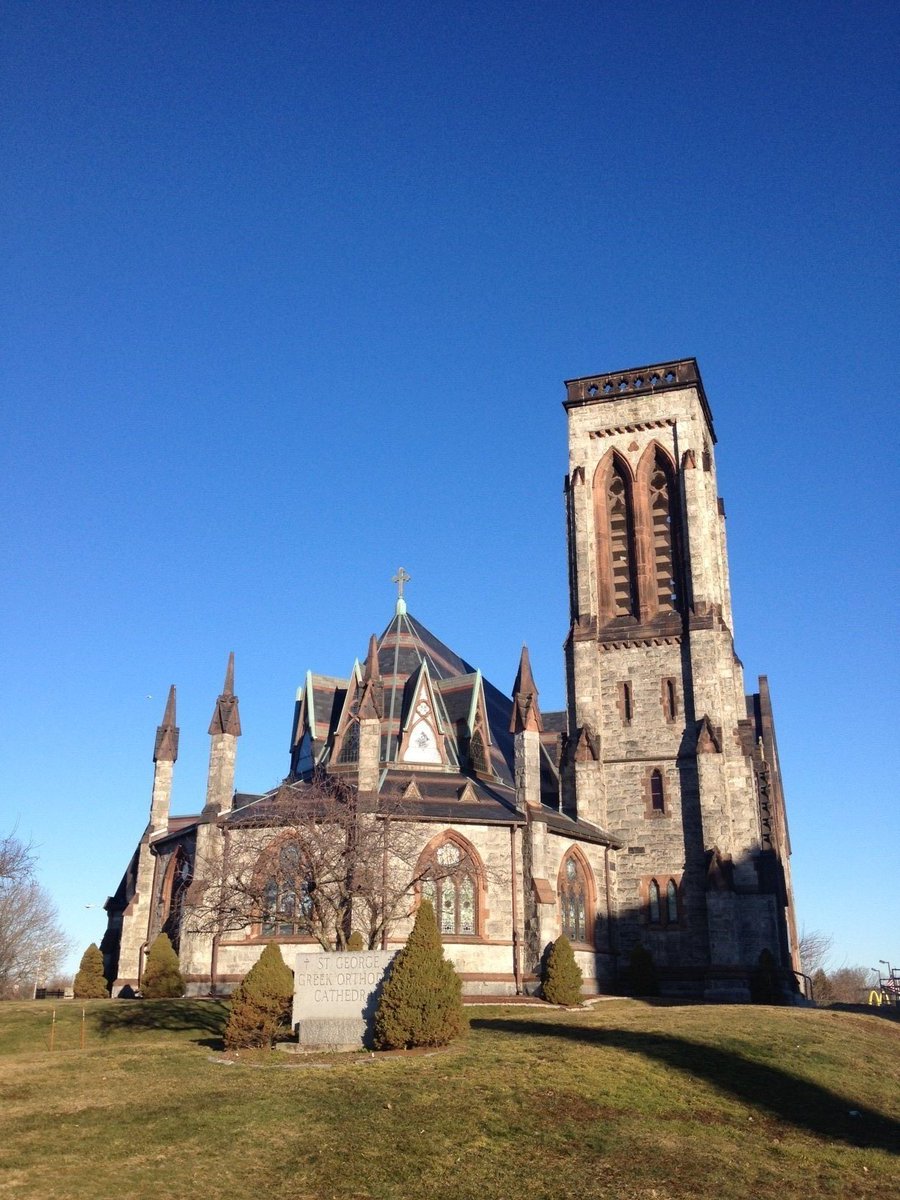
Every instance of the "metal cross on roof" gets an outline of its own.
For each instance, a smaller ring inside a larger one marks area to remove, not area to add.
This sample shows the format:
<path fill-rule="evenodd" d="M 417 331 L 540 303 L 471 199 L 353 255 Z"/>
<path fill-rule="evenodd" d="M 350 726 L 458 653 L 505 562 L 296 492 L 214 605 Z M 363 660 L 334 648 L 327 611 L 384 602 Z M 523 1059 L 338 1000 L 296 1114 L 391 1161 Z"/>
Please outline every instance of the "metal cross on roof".
<path fill-rule="evenodd" d="M 400 567 L 396 575 L 392 577 L 392 581 L 398 585 L 398 598 L 403 599 L 403 592 L 404 584 L 410 581 L 411 577 L 404 569 L 403 567 Z"/>

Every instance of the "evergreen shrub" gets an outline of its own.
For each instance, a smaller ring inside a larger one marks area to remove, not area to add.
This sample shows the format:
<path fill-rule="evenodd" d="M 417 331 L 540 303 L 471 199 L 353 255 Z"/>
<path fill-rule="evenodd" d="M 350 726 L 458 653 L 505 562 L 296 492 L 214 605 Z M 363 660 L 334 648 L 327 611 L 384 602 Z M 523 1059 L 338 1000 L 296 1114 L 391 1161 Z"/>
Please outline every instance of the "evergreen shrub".
<path fill-rule="evenodd" d="M 655 964 L 651 952 L 639 942 L 631 952 L 628 971 L 628 983 L 631 994 L 637 996 L 655 996 L 659 994 L 660 988 Z"/>
<path fill-rule="evenodd" d="M 251 1048 L 271 1048 L 279 1029 L 289 1021 L 294 991 L 293 973 L 283 960 L 279 947 L 274 943 L 268 943 L 259 959 L 232 994 L 229 1016 L 224 1035 L 226 1049 Z"/>
<path fill-rule="evenodd" d="M 181 997 L 186 989 L 179 967 L 179 960 L 170 940 L 166 934 L 160 933 L 149 948 L 141 981 L 141 993 L 145 999 L 156 999 Z"/>
<path fill-rule="evenodd" d="M 465 1022 L 462 1008 L 461 983 L 452 964 L 445 959 L 431 902 L 422 899 L 409 940 L 394 959 L 391 971 L 383 986 L 374 1021 L 374 1039 L 377 1049 L 387 1049 L 446 1045 L 462 1032 Z"/>
<path fill-rule="evenodd" d="M 351 934 L 346 945 L 346 950 L 355 952 L 365 950 L 365 945 L 362 935 L 358 930 L 354 930 Z"/>
<path fill-rule="evenodd" d="M 79 969 L 75 976 L 73 986 L 74 998 L 79 999 L 107 998 L 108 994 L 108 988 L 104 973 L 104 967 L 102 954 L 96 944 L 92 943 L 86 950 L 81 959 Z"/>
<path fill-rule="evenodd" d="M 545 960 L 542 976 L 542 987 L 544 999 L 553 1004 L 571 1006 L 580 1004 L 582 999 L 581 990 L 583 979 L 582 973 L 576 962 L 570 942 L 565 935 L 560 935 L 552 944 Z"/>

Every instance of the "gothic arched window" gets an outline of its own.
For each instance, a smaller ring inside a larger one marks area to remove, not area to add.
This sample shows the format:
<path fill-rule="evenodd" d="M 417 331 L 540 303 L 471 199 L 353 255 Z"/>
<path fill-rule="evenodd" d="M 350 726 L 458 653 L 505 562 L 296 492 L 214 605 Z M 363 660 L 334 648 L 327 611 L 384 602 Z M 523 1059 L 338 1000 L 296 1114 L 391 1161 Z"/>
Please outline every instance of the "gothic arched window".
<path fill-rule="evenodd" d="M 341 764 L 358 762 L 359 758 L 360 732 L 360 727 L 357 720 L 351 720 L 350 724 L 345 729 L 337 762 Z"/>
<path fill-rule="evenodd" d="M 606 500 L 609 525 L 609 546 L 611 566 L 613 611 L 613 616 L 632 615 L 637 614 L 636 577 L 634 566 L 634 535 L 630 488 L 620 464 L 614 460 L 606 495 Z"/>
<path fill-rule="evenodd" d="M 651 809 L 654 812 L 665 812 L 665 800 L 662 774 L 658 769 L 654 769 L 651 774 L 650 779 L 650 787 Z"/>
<path fill-rule="evenodd" d="M 471 738 L 469 745 L 469 760 L 471 769 L 478 773 L 485 774 L 489 772 L 489 768 L 484 739 L 480 730 L 476 729 Z"/>
<path fill-rule="evenodd" d="M 667 884 L 666 893 L 667 923 L 672 924 L 676 924 L 679 918 L 678 909 L 678 902 L 677 887 L 674 880 L 670 879 Z"/>
<path fill-rule="evenodd" d="M 562 933 L 571 941 L 584 943 L 590 941 L 590 890 L 586 870 L 579 855 L 570 852 L 563 861 L 559 876 L 558 889 Z"/>
<path fill-rule="evenodd" d="M 650 924 L 661 924 L 660 893 L 659 885 L 655 879 L 650 881 L 648 888 L 648 912 Z"/>
<path fill-rule="evenodd" d="M 657 460 L 649 482 L 650 513 L 652 522 L 653 554 L 656 584 L 656 603 L 659 611 L 673 611 L 679 604 L 676 579 L 675 520 L 673 488 L 668 474 Z"/>
<path fill-rule="evenodd" d="M 192 868 L 190 860 L 183 848 L 179 847 L 167 871 L 165 890 L 166 916 L 161 931 L 166 934 L 177 952 L 180 947 L 180 939 L 183 911 L 186 895 L 192 880 Z"/>
<path fill-rule="evenodd" d="M 434 908 L 440 933 L 444 935 L 475 936 L 478 932 L 478 871 L 472 854 L 454 840 L 447 840 L 437 847 L 426 862 L 422 876 L 420 888 L 422 897 L 430 900 Z"/>
<path fill-rule="evenodd" d="M 310 878 L 310 874 L 299 847 L 291 842 L 282 844 L 273 855 L 269 855 L 263 867 L 264 883 L 262 887 L 260 933 L 265 937 L 290 937 L 308 932 L 313 906 L 312 896 L 314 885 Z"/>

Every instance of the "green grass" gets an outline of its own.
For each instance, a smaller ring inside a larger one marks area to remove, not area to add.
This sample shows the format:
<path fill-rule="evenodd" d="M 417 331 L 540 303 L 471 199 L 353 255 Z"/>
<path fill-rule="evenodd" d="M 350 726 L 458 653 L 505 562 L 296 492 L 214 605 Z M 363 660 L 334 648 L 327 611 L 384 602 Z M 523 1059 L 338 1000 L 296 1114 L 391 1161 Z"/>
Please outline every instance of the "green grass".
<path fill-rule="evenodd" d="M 268 1200 L 537 1197 L 761 1198 L 819 1195 L 840 1197 L 897 1196 L 900 1170 L 900 1025 L 880 1015 L 742 1007 L 675 1007 L 618 1000 L 575 1012 L 514 1007 L 472 1008 L 467 1038 L 445 1051 L 426 1054 L 305 1058 L 279 1053 L 246 1053 L 233 1063 L 220 1052 L 225 1005 L 204 1001 L 88 1002 L 85 1051 L 80 1050 L 81 1003 L 58 1003 L 54 1052 L 48 1050 L 52 1003 L 0 1004 L 0 1195 L 86 1200 L 198 1194 L 209 1200 L 246 1196 Z"/>

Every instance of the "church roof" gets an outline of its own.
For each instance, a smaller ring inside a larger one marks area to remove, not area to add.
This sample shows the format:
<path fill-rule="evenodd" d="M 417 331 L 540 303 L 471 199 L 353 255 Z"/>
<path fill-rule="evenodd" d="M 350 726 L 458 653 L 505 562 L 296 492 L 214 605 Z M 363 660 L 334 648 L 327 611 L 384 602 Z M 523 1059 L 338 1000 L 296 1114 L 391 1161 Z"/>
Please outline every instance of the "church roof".
<path fill-rule="evenodd" d="M 378 668 L 382 734 L 380 758 L 384 768 L 405 768 L 399 757 L 405 731 L 408 727 L 420 678 L 425 672 L 433 699 L 435 736 L 441 740 L 437 750 L 442 771 L 467 771 L 471 762 L 470 746 L 482 713 L 485 727 L 481 733 L 484 753 L 482 768 L 476 773 L 495 784 L 513 789 L 514 742 L 509 729 L 513 701 L 483 677 L 478 670 L 443 643 L 403 607 L 369 648 L 366 675 Z M 333 752 L 354 705 L 355 689 L 363 687 L 363 675 L 357 662 L 348 678 L 308 673 L 304 687 L 298 691 L 298 707 L 293 744 L 295 750 L 294 771 L 299 774 L 315 765 L 337 766 Z M 307 733 L 312 744 L 305 768 L 300 767 L 299 749 Z"/>

